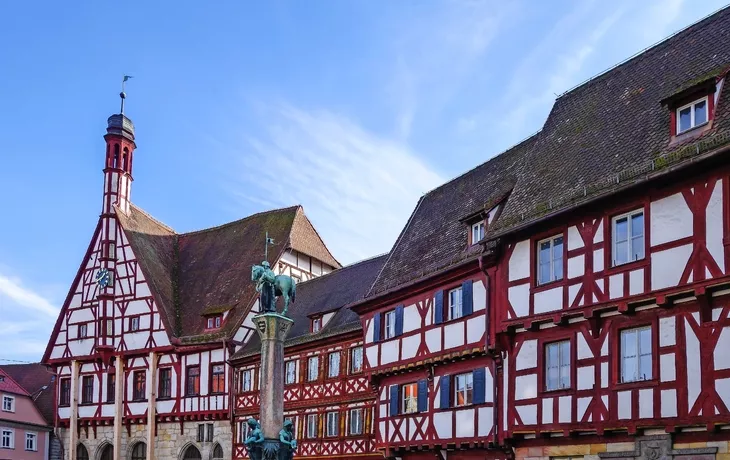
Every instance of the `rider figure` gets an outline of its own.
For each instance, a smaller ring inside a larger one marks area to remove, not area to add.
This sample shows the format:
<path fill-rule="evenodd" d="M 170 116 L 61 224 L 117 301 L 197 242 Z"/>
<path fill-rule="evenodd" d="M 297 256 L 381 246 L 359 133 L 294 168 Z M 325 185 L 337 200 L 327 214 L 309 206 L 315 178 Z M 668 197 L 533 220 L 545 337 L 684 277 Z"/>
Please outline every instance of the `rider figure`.
<path fill-rule="evenodd" d="M 261 265 L 264 269 L 263 273 L 257 284 L 257 291 L 261 291 L 261 311 L 266 312 L 275 312 L 276 310 L 275 301 L 276 303 L 274 283 L 276 279 L 275 273 L 271 270 L 270 265 L 267 261 L 263 261 Z"/>

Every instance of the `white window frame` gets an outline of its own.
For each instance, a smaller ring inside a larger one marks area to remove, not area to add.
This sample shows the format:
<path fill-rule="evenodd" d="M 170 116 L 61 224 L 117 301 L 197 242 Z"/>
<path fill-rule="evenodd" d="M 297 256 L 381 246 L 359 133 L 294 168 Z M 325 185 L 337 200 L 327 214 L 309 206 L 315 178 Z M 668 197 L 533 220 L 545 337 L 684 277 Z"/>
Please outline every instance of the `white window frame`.
<path fill-rule="evenodd" d="M 333 378 L 338 377 L 340 374 L 341 353 L 338 351 L 334 352 L 330 352 L 328 355 L 328 377 Z"/>
<path fill-rule="evenodd" d="M 454 384 L 454 402 L 453 406 L 456 407 L 468 406 L 473 404 L 473 395 L 474 391 L 473 378 L 473 372 L 469 372 L 455 375 L 453 380 Z M 464 387 L 463 391 L 459 391 L 459 379 L 464 379 Z M 460 392 L 463 392 L 464 399 L 464 403 L 460 405 L 458 396 Z"/>
<path fill-rule="evenodd" d="M 471 239 L 472 237 L 471 244 L 473 245 L 477 243 L 483 239 L 485 234 L 485 228 L 486 226 L 484 221 L 480 221 L 471 225 Z"/>
<path fill-rule="evenodd" d="M 384 319 L 384 339 L 390 339 L 396 337 L 396 330 L 395 326 L 396 320 L 396 310 L 391 310 L 383 313 Z"/>
<path fill-rule="evenodd" d="M 4 394 L 2 396 L 2 411 L 5 412 L 15 412 L 15 398 L 16 397 Z"/>
<path fill-rule="evenodd" d="M 350 372 L 353 374 L 362 372 L 363 368 L 363 346 L 357 346 L 350 349 L 350 355 L 351 359 L 350 368 Z M 356 368 L 355 364 L 358 364 Z"/>
<path fill-rule="evenodd" d="M 537 284 L 542 285 L 561 280 L 564 278 L 565 274 L 562 267 L 564 256 L 565 239 L 563 234 L 558 234 L 551 237 L 539 240 L 536 247 L 537 255 L 536 259 L 537 261 Z M 548 280 L 540 280 L 541 266 L 541 245 L 546 242 L 550 242 L 550 248 L 549 253 L 550 261 L 549 263 L 550 267 L 550 275 Z M 562 247 L 560 260 L 561 268 L 561 274 L 560 278 L 556 278 L 555 270 L 556 260 L 553 256 L 554 253 L 555 241 L 560 238 Z"/>
<path fill-rule="evenodd" d="M 451 320 L 460 318 L 463 316 L 462 293 L 462 287 L 458 287 L 448 291 L 448 320 Z"/>
<path fill-rule="evenodd" d="M 676 119 L 676 133 L 681 134 L 708 123 L 709 121 L 709 99 L 707 95 L 701 98 L 687 104 L 676 109 L 675 115 Z M 706 121 L 700 124 L 696 124 L 695 117 L 695 106 L 703 102 L 705 103 Z M 681 130 L 680 121 L 680 112 L 690 107 L 690 127 L 684 130 Z"/>
<path fill-rule="evenodd" d="M 319 356 L 309 356 L 307 364 L 307 378 L 309 382 L 316 381 L 319 376 Z"/>
<path fill-rule="evenodd" d="M 219 315 L 215 317 L 215 328 L 220 328 L 221 326 L 222 321 L 222 317 L 223 316 Z"/>
<path fill-rule="evenodd" d="M 645 237 L 646 223 L 644 207 L 629 212 L 618 215 L 612 218 L 612 258 L 613 266 L 618 266 L 645 259 L 646 255 L 645 244 L 646 244 Z M 624 262 L 618 262 L 617 259 L 619 241 L 617 239 L 617 222 L 625 218 L 627 222 L 627 249 L 628 253 L 626 254 L 627 260 Z M 632 224 L 634 216 L 642 215 L 643 228 L 640 236 L 634 236 Z M 642 252 L 641 257 L 632 258 L 633 239 L 641 238 L 641 242 Z"/>
<path fill-rule="evenodd" d="M 318 414 L 307 414 L 307 428 L 306 437 L 310 439 L 317 438 L 318 424 Z"/>
<path fill-rule="evenodd" d="M 312 332 L 314 333 L 319 332 L 322 328 L 322 318 L 320 317 L 312 319 Z"/>
<path fill-rule="evenodd" d="M 242 392 L 247 392 L 253 390 L 253 372 L 252 368 L 247 370 L 243 370 L 240 375 L 241 375 L 241 382 L 240 386 Z"/>
<path fill-rule="evenodd" d="M 335 437 L 339 436 L 339 411 L 331 411 L 326 413 L 326 424 L 325 437 Z"/>
<path fill-rule="evenodd" d="M 291 360 L 286 362 L 285 367 L 285 384 L 291 384 L 296 383 L 296 360 Z"/>
<path fill-rule="evenodd" d="M 626 383 L 640 381 L 652 380 L 653 376 L 653 364 L 654 360 L 653 351 L 652 325 L 648 325 L 639 327 L 620 330 L 621 360 L 621 367 L 620 371 L 621 383 Z M 628 356 L 625 355 L 626 351 L 625 343 L 629 338 L 629 334 L 635 334 L 635 342 L 636 355 Z M 636 373 L 632 376 L 625 375 L 626 364 L 627 360 L 635 360 L 635 365 Z M 649 350 L 643 350 L 641 347 L 641 333 L 645 332 L 649 334 Z M 650 360 L 648 369 L 641 369 L 641 356 L 650 356 Z"/>
<path fill-rule="evenodd" d="M 38 449 L 37 437 L 37 433 L 33 432 L 25 432 L 25 450 L 28 451 L 37 451 Z M 29 440 L 30 442 L 30 448 L 29 445 Z"/>
<path fill-rule="evenodd" d="M 401 414 L 412 414 L 418 412 L 418 385 L 416 381 L 411 383 L 401 385 L 400 392 L 401 390 Z"/>
<path fill-rule="evenodd" d="M 571 387 L 571 359 L 570 340 L 559 340 L 561 341 L 552 342 L 545 345 L 545 385 L 546 391 L 552 391 L 566 389 Z M 549 376 L 549 370 L 555 367 L 558 369 L 558 377 L 557 386 L 551 386 Z M 552 363 L 550 357 L 550 349 L 555 348 L 556 346 L 558 350 L 558 363 Z M 568 349 L 568 356 L 567 363 L 563 363 L 563 358 L 562 347 L 567 345 Z M 563 385 L 564 370 L 567 374 L 567 385 Z"/>
<path fill-rule="evenodd" d="M 348 431 L 350 435 L 355 436 L 363 434 L 363 408 L 355 408 L 349 410 L 348 419 Z"/>
<path fill-rule="evenodd" d="M 140 330 L 140 316 L 134 316 L 130 318 L 130 332 L 136 332 Z"/>
<path fill-rule="evenodd" d="M 0 432 L 0 448 L 9 449 L 14 449 L 14 430 L 9 428 L 3 428 Z"/>
<path fill-rule="evenodd" d="M 78 329 L 77 336 L 78 334 L 78 339 L 83 339 L 88 338 L 88 323 L 81 323 L 79 324 L 78 325 Z"/>

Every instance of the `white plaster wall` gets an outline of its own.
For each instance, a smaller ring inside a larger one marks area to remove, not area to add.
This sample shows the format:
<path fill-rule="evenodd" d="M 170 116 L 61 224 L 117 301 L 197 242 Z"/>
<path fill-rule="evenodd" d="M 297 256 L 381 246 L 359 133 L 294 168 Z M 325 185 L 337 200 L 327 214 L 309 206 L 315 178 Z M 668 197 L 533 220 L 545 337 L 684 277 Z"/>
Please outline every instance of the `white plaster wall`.
<path fill-rule="evenodd" d="M 532 405 L 517 406 L 515 407 L 519 415 L 525 425 L 535 425 L 537 422 L 537 405 L 531 404 Z"/>
<path fill-rule="evenodd" d="M 529 239 L 516 244 L 509 261 L 509 281 L 526 278 L 530 276 L 530 244 Z"/>
<path fill-rule="evenodd" d="M 366 325 L 365 334 L 365 343 L 371 343 L 373 342 L 374 332 L 373 320 L 369 320 L 371 321 L 367 321 Z"/>
<path fill-rule="evenodd" d="M 478 415 L 479 419 L 478 424 L 478 431 L 477 435 L 483 437 L 489 434 L 493 427 L 493 407 L 480 407 L 478 410 Z"/>
<path fill-rule="evenodd" d="M 476 280 L 473 284 L 473 311 L 478 311 L 486 309 L 487 299 L 486 294 L 487 296 L 486 288 L 483 280 Z"/>
<path fill-rule="evenodd" d="M 485 319 L 485 315 L 478 315 L 467 320 L 467 343 L 476 343 L 480 342 L 485 332 L 486 326 Z"/>
<path fill-rule="evenodd" d="M 687 237 L 692 235 L 693 227 L 692 213 L 689 209 L 683 196 L 681 193 L 677 193 L 653 202 L 650 204 L 651 227 L 650 242 L 651 246 L 655 246 L 664 243 Z"/>
<path fill-rule="evenodd" d="M 610 299 L 614 299 L 618 298 L 623 297 L 623 273 L 618 273 L 609 277 L 609 295 Z"/>
<path fill-rule="evenodd" d="M 671 346 L 675 345 L 676 341 L 676 317 L 667 317 L 665 318 L 659 318 L 659 343 L 660 347 L 667 346 Z"/>
<path fill-rule="evenodd" d="M 515 400 L 520 400 L 533 398 L 537 397 L 537 378 L 536 374 L 529 374 L 527 375 L 521 375 L 515 377 Z"/>
<path fill-rule="evenodd" d="M 559 423 L 569 423 L 572 421 L 571 414 L 573 396 L 563 396 L 558 398 L 559 400 L 558 415 L 559 413 Z"/>
<path fill-rule="evenodd" d="M 595 378 L 595 374 L 594 367 L 592 364 L 591 366 L 577 367 L 577 390 L 586 390 L 594 388 Z"/>
<path fill-rule="evenodd" d="M 660 355 L 660 380 L 663 382 L 668 382 L 676 380 L 676 362 L 674 353 L 669 353 Z"/>
<path fill-rule="evenodd" d="M 368 363 L 370 367 L 378 366 L 379 346 L 374 344 L 373 346 L 369 346 L 365 348 L 365 352 Z"/>
<path fill-rule="evenodd" d="M 530 295 L 529 284 L 525 284 L 523 285 L 515 286 L 508 288 L 508 295 L 509 301 L 517 316 L 518 317 L 528 316 L 529 312 L 529 301 Z"/>
<path fill-rule="evenodd" d="M 436 431 L 437 437 L 443 439 L 452 437 L 452 414 L 450 410 L 446 412 L 438 412 L 433 414 L 433 421 L 434 427 Z"/>
<path fill-rule="evenodd" d="M 402 339 L 402 349 L 401 351 L 402 355 L 401 359 L 409 359 L 415 357 L 421 340 L 420 335 L 416 334 Z"/>
<path fill-rule="evenodd" d="M 593 267 L 594 273 L 598 273 L 604 270 L 604 249 L 598 249 L 593 251 Z"/>
<path fill-rule="evenodd" d="M 581 276 L 583 276 L 585 272 L 585 258 L 582 254 L 576 257 L 568 258 L 568 277 L 569 279 Z"/>
<path fill-rule="evenodd" d="M 549 424 L 553 423 L 553 398 L 542 398 L 542 424 Z"/>
<path fill-rule="evenodd" d="M 619 391 L 618 394 L 618 419 L 631 419 L 631 391 Z"/>
<path fill-rule="evenodd" d="M 653 418 L 653 394 L 654 390 L 650 388 L 648 389 L 639 389 L 639 418 Z"/>
<path fill-rule="evenodd" d="M 692 251 L 692 244 L 689 244 L 656 253 L 651 254 L 651 266 L 652 270 L 651 277 L 651 285 L 653 290 L 677 286 Z M 690 282 L 693 277 L 690 276 Z"/>
<path fill-rule="evenodd" d="M 582 239 L 578 230 L 576 226 L 569 226 L 567 234 L 567 249 L 572 250 L 582 248 L 584 245 Z"/>
<path fill-rule="evenodd" d="M 593 358 L 593 354 L 584 337 L 583 333 L 579 332 L 576 334 L 577 340 L 577 359 Z"/>
<path fill-rule="evenodd" d="M 577 398 L 577 409 L 576 420 L 578 421 L 582 420 L 583 416 L 584 416 L 590 402 L 594 398 L 590 397 L 585 397 L 583 398 Z"/>
<path fill-rule="evenodd" d="M 381 364 L 386 364 L 391 363 L 398 360 L 399 348 L 399 344 L 400 340 L 396 339 L 381 343 Z"/>
<path fill-rule="evenodd" d="M 455 426 L 456 430 L 455 437 L 459 438 L 468 437 L 474 437 L 474 421 L 475 413 L 474 409 L 467 409 L 465 410 L 459 410 L 455 411 L 455 416 L 456 422 Z"/>
<path fill-rule="evenodd" d="M 537 366 L 537 340 L 524 340 L 518 354 L 517 354 L 515 358 L 516 371 L 534 368 Z"/>
<path fill-rule="evenodd" d="M 724 261 L 723 228 L 723 216 L 722 180 L 718 180 L 714 188 L 706 210 L 706 245 L 708 250 L 718 265 L 721 271 L 725 272 Z"/>
<path fill-rule="evenodd" d="M 730 327 L 724 327 L 721 332 L 715 349 L 714 358 L 714 366 L 716 370 L 726 369 L 730 368 Z"/>
<path fill-rule="evenodd" d="M 730 406 L 730 377 L 725 379 L 717 379 L 715 382 L 715 387 L 718 394 L 726 406 Z"/>
<path fill-rule="evenodd" d="M 594 245 L 603 241 L 603 218 L 601 218 L 596 232 L 594 236 Z"/>
<path fill-rule="evenodd" d="M 444 327 L 444 348 L 447 349 L 456 347 L 464 345 L 465 341 L 463 325 L 460 321 L 456 323 L 448 324 Z"/>
<path fill-rule="evenodd" d="M 425 331 L 425 336 L 426 344 L 430 352 L 433 353 L 441 351 L 441 328 L 436 328 Z"/>
<path fill-rule="evenodd" d="M 692 407 L 698 396 L 701 390 L 701 364 L 698 358 L 700 355 L 700 346 L 697 338 L 687 320 L 685 320 L 685 348 L 687 367 L 687 380 L 688 402 L 688 407 Z"/>
<path fill-rule="evenodd" d="M 639 294 L 644 292 L 644 268 L 632 271 L 629 274 L 629 295 L 634 295 Z"/>
<path fill-rule="evenodd" d="M 661 390 L 661 417 L 673 417 L 677 416 L 677 399 L 676 390 L 672 389 L 666 390 Z"/>
<path fill-rule="evenodd" d="M 582 285 L 582 283 L 577 283 L 579 284 L 575 284 L 568 287 L 568 305 L 572 305 Z M 580 306 L 584 303 L 582 299 L 581 300 L 578 304 L 578 306 Z"/>
<path fill-rule="evenodd" d="M 404 306 L 403 319 L 403 332 L 406 333 L 421 328 L 421 318 L 418 312 L 417 307 L 414 303 L 413 305 Z"/>
<path fill-rule="evenodd" d="M 534 310 L 535 314 L 558 310 L 562 309 L 563 305 L 563 287 L 557 287 L 551 289 L 545 290 L 534 294 Z"/>

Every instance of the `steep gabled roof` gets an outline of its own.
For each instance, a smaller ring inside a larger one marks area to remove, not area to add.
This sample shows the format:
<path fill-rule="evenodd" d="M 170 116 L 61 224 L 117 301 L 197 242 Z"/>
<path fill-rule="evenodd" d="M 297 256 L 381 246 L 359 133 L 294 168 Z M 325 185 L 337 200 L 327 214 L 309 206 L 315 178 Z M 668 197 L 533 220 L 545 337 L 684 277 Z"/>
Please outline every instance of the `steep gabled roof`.
<path fill-rule="evenodd" d="M 383 255 L 358 262 L 297 285 L 296 300 L 290 307 L 289 316 L 295 321 L 284 346 L 290 346 L 361 329 L 360 317 L 348 308 L 350 304 L 362 299 L 383 265 L 387 256 Z M 238 351 L 231 359 L 236 359 L 260 353 L 260 342 L 258 334 L 254 334 L 245 347 Z M 310 333 L 311 316 L 322 313 L 335 313 L 318 333 Z"/>
<path fill-rule="evenodd" d="M 263 246 L 266 233 L 275 241 L 269 248 L 271 260 L 290 249 L 312 256 L 336 268 L 340 266 L 328 250 L 299 205 L 260 213 L 213 228 L 182 234 L 178 234 L 132 205 L 129 216 L 117 211 L 118 217 L 156 300 L 166 317 L 166 323 L 174 336 L 186 341 L 208 341 L 227 336 L 237 328 L 255 296 L 254 285 L 251 281 L 251 266 L 260 263 L 263 258 Z M 201 314 L 212 309 L 232 310 L 222 331 L 218 333 L 201 335 L 205 326 L 205 319 Z"/>
<path fill-rule="evenodd" d="M 0 368 L 0 377 L 3 377 L 0 380 L 0 391 L 14 394 L 24 396 L 30 396 L 28 392 L 24 389 L 9 375 Z"/>
<path fill-rule="evenodd" d="M 28 394 L 34 398 L 34 403 L 41 414 L 48 424 L 52 425 L 55 419 L 54 414 L 54 374 L 45 366 L 39 363 L 23 364 L 0 365 L 0 375 L 3 371 L 9 376 Z M 0 391 L 4 391 L 2 388 L 2 383 L 0 383 Z"/>
<path fill-rule="evenodd" d="M 730 8 L 725 8 L 602 74 L 560 96 L 556 101 L 541 131 L 523 142 L 459 177 L 428 193 L 420 201 L 392 250 L 391 255 L 367 296 L 373 296 L 413 281 L 475 255 L 480 248 L 467 248 L 467 226 L 458 221 L 503 197 L 503 207 L 487 231 L 486 240 L 497 238 L 593 199 L 651 178 L 668 165 L 679 166 L 690 162 L 692 157 L 730 142 L 730 85 L 724 84 L 719 95 L 712 127 L 699 138 L 670 143 L 670 110 L 661 102 L 692 85 L 711 78 L 724 76 L 730 66 Z"/>

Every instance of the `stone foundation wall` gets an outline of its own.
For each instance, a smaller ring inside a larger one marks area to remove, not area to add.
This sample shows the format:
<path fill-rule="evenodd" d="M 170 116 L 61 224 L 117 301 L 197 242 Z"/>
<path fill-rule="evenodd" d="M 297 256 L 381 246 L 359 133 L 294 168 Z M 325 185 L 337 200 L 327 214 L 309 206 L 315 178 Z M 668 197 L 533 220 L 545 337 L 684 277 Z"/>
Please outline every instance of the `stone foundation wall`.
<path fill-rule="evenodd" d="M 202 460 L 211 460 L 214 446 L 218 443 L 223 448 L 223 459 L 230 459 L 232 450 L 232 438 L 230 422 L 226 420 L 220 421 L 184 422 L 181 435 L 180 422 L 166 423 L 158 423 L 157 428 L 157 434 L 155 438 L 155 452 L 156 460 L 173 460 L 182 459 L 184 449 L 191 445 L 195 446 L 200 452 Z M 87 448 L 90 460 L 96 460 L 100 458 L 103 447 L 107 444 L 113 444 L 113 426 L 97 426 L 95 436 L 93 428 L 89 427 L 88 432 L 83 427 L 79 433 L 79 441 Z M 130 428 L 131 436 L 127 434 L 126 425 L 122 431 L 121 448 L 121 459 L 131 459 L 131 451 L 135 444 L 140 441 L 147 443 L 147 426 L 143 424 L 133 424 Z M 199 424 L 206 425 L 205 431 L 207 436 L 207 424 L 213 424 L 213 437 L 211 442 L 197 442 Z M 69 429 L 58 429 L 59 438 L 63 446 L 64 454 L 64 459 L 69 460 L 69 441 L 70 433 Z"/>
<path fill-rule="evenodd" d="M 636 442 L 621 442 L 572 445 L 563 445 L 519 448 L 515 449 L 515 460 L 551 460 L 573 458 L 577 457 L 587 460 L 630 459 L 643 459 L 658 458 L 679 460 L 698 459 L 730 460 L 730 441 L 683 443 L 673 443 L 669 435 L 662 436 L 649 436 L 638 438 Z M 650 452 L 656 452 L 660 454 L 657 458 Z"/>

